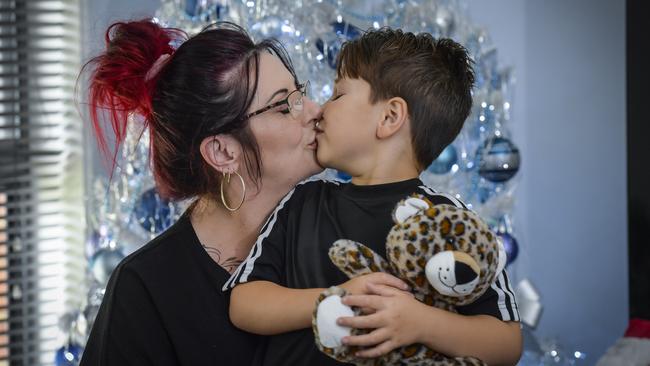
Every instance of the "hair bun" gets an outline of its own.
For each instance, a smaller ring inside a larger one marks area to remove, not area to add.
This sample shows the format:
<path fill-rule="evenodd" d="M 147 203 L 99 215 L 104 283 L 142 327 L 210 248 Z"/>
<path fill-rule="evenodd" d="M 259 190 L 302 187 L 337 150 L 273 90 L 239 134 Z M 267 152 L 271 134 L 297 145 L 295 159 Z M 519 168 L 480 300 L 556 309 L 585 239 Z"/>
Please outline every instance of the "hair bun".
<path fill-rule="evenodd" d="M 111 124 L 116 140 L 116 147 L 124 140 L 126 133 L 127 118 L 130 113 L 137 113 L 143 115 L 147 121 L 151 114 L 151 99 L 154 83 L 145 82 L 155 78 L 155 75 L 147 76 L 150 71 L 160 71 L 151 69 L 163 54 L 172 54 L 174 50 L 170 43 L 184 40 L 188 37 L 182 30 L 162 27 L 150 19 L 143 19 L 138 21 L 124 22 L 117 22 L 109 26 L 105 34 L 106 50 L 85 64 L 82 71 L 89 66 L 94 66 L 93 71 L 89 78 L 89 100 L 90 114 L 100 147 L 104 153 L 109 153 L 97 113 L 98 109 L 106 109 L 111 111 Z"/>

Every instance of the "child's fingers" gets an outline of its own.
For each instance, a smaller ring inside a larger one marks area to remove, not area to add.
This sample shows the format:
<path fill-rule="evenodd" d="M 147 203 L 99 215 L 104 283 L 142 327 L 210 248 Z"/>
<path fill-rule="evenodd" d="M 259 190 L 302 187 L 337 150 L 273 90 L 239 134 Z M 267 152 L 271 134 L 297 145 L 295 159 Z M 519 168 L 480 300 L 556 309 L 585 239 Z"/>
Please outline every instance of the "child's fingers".
<path fill-rule="evenodd" d="M 413 294 L 409 292 L 402 290 L 397 289 L 393 287 L 379 284 L 369 283 L 367 287 L 370 293 L 375 295 L 391 297 L 391 296 L 395 296 L 403 294 L 407 294 L 413 297 Z"/>
<path fill-rule="evenodd" d="M 380 344 L 390 339 L 390 334 L 384 329 L 377 329 L 367 334 L 351 336 L 344 337 L 342 340 L 343 344 L 350 346 L 375 346 Z"/>
<path fill-rule="evenodd" d="M 349 306 L 355 306 L 361 308 L 370 308 L 378 310 L 383 308 L 383 299 L 381 296 L 373 295 L 347 295 L 342 298 L 342 303 Z"/>
<path fill-rule="evenodd" d="M 363 350 L 356 353 L 355 352 L 355 356 L 361 358 L 374 358 L 382 356 L 388 353 L 396 348 L 391 340 L 388 340 L 373 348 Z"/>
<path fill-rule="evenodd" d="M 344 326 L 359 329 L 373 329 L 380 328 L 383 324 L 382 320 L 379 314 L 375 313 L 375 314 L 359 316 L 349 317 L 341 317 L 337 319 L 337 325 Z"/>
<path fill-rule="evenodd" d="M 368 284 L 372 283 L 375 284 L 381 284 L 385 285 L 404 290 L 409 290 L 409 286 L 402 280 L 394 276 L 387 273 L 376 273 L 372 275 L 375 277 L 369 278 Z"/>

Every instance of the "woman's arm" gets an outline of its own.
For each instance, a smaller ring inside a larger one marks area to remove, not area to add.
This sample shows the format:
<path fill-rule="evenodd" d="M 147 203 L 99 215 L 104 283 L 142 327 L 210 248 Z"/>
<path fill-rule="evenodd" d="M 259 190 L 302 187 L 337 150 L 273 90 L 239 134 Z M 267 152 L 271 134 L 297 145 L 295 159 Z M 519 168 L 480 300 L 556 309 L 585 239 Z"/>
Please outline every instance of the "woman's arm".
<path fill-rule="evenodd" d="M 232 290 L 230 304 L 230 318 L 234 325 L 241 329 L 252 333 L 264 335 L 272 335 L 311 327 L 312 316 L 318 296 L 324 289 L 320 288 L 306 289 L 292 289 L 284 287 L 269 281 L 254 281 L 247 283 L 239 284 Z M 340 286 L 350 293 L 355 294 L 365 294 L 373 284 L 394 288 L 405 289 L 409 287 L 401 280 L 386 273 L 373 273 L 349 280 Z"/>

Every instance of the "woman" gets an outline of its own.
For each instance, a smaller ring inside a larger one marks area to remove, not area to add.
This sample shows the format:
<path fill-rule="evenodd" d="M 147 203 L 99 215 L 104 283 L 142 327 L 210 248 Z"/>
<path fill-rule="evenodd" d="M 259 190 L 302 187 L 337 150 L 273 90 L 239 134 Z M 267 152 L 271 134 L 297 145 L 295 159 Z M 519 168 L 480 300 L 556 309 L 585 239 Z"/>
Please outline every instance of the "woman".
<path fill-rule="evenodd" d="M 114 271 L 81 361 L 81 365 L 246 365 L 252 362 L 259 339 L 233 327 L 228 318 L 228 294 L 221 291 L 221 287 L 249 251 L 268 216 L 283 196 L 299 181 L 319 171 L 314 155 L 316 145 L 313 124 L 320 114 L 320 107 L 305 96 L 308 86 L 299 84 L 286 53 L 278 43 L 268 40 L 255 44 L 240 27 L 227 23 L 217 24 L 188 39 L 182 31 L 164 28 L 148 20 L 112 24 L 106 32 L 106 51 L 85 65 L 94 67 L 89 86 L 91 115 L 100 146 L 106 151 L 106 143 L 99 124 L 98 111 L 106 108 L 117 139 L 115 149 L 124 140 L 128 114 L 137 113 L 144 116 L 151 138 L 152 165 L 158 188 L 164 196 L 177 200 L 193 199 L 193 203 L 176 224 L 124 260 Z M 175 51 L 170 44 L 183 42 Z"/>

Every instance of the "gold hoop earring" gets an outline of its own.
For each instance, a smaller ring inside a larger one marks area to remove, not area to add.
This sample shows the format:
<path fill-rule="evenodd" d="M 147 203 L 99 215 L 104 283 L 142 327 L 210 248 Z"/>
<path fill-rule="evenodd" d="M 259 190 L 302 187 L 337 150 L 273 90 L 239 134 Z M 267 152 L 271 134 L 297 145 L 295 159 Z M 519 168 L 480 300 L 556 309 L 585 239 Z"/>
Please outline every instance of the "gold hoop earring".
<path fill-rule="evenodd" d="M 232 208 L 227 204 L 224 192 L 224 180 L 228 185 L 230 182 L 231 173 L 223 173 L 223 178 L 220 185 L 221 200 L 225 208 L 232 212 L 234 212 L 241 208 L 244 202 L 246 193 L 246 188 L 245 183 L 242 176 L 238 172 L 234 172 L 239 178 L 242 184 L 243 192 L 241 200 L 236 208 Z"/>

